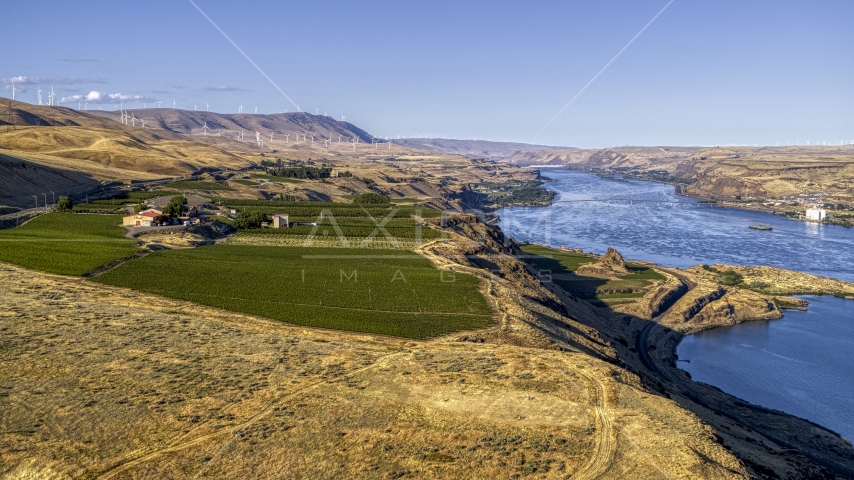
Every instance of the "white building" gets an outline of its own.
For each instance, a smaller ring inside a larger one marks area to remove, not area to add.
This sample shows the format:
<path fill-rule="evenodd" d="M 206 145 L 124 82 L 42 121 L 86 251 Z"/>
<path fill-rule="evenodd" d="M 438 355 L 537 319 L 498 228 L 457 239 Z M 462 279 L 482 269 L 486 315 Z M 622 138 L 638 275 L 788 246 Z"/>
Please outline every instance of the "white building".
<path fill-rule="evenodd" d="M 826 211 L 827 210 L 815 207 L 813 207 L 806 210 L 805 218 L 807 221 L 818 222 L 823 222 L 826 217 Z"/>

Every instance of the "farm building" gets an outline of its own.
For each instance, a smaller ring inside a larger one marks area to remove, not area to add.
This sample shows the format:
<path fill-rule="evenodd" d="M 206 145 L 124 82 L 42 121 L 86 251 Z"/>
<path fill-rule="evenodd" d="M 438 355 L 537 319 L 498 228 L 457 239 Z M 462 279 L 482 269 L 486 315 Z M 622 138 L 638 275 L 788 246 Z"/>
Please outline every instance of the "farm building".
<path fill-rule="evenodd" d="M 154 212 L 146 212 L 148 213 L 143 213 L 125 216 L 123 219 L 123 226 L 136 226 L 149 227 L 157 225 L 157 219 L 162 215 Z"/>
<path fill-rule="evenodd" d="M 823 222 L 826 217 L 826 209 L 816 208 L 815 207 L 807 209 L 805 217 L 806 221 L 819 222 Z"/>
<path fill-rule="evenodd" d="M 273 221 L 272 224 L 272 228 L 289 228 L 289 214 L 275 214 L 271 216 Z"/>

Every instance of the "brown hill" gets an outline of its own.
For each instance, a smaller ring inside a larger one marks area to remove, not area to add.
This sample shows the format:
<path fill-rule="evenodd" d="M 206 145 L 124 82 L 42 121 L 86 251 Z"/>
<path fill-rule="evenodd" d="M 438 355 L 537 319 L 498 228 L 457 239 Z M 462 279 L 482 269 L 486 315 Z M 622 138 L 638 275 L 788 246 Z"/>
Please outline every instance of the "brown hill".
<path fill-rule="evenodd" d="M 307 134 L 309 142 L 313 134 L 316 142 L 328 139 L 338 140 L 339 136 L 344 140 L 356 137 L 366 143 L 371 143 L 372 135 L 348 122 L 338 121 L 328 116 L 313 115 L 305 112 L 272 114 L 223 114 L 204 111 L 193 111 L 165 108 L 126 110 L 136 118 L 145 120 L 148 126 L 176 133 L 212 137 L 218 135 L 225 138 L 234 139 L 240 131 L 244 132 L 246 142 L 254 143 L 254 132 L 260 132 L 263 140 L 267 142 L 271 133 L 276 137 L 288 134 L 290 142 L 296 142 L 296 134 Z M 120 113 L 113 111 L 92 112 L 98 116 L 120 121 Z M 206 123 L 208 128 L 207 135 L 204 135 L 203 127 Z"/>
<path fill-rule="evenodd" d="M 76 127 L 50 127 L 21 127 L 0 133 L 0 148 L 8 150 L 7 154 L 24 153 L 37 153 L 43 155 L 94 162 L 113 168 L 165 175 L 185 175 L 211 169 L 228 168 L 242 168 L 249 166 L 251 162 L 221 149 L 188 140 L 172 133 L 165 136 L 140 129 L 132 133 L 119 130 Z M 84 171 L 88 168 L 83 165 L 78 168 Z"/>

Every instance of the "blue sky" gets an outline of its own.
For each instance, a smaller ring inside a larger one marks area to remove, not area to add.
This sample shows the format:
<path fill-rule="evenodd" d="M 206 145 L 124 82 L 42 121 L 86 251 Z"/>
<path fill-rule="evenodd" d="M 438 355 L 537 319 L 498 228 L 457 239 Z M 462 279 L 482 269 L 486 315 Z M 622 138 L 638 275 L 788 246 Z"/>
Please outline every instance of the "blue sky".
<path fill-rule="evenodd" d="M 282 2 L 259 0 L 236 2 L 194 0 L 303 110 L 342 117 L 378 136 L 416 135 L 522 141 L 572 146 L 757 144 L 854 140 L 854 27 L 854 2 L 846 0 L 805 2 L 677 0 L 568 108 L 543 131 L 553 117 L 668 1 L 530 2 Z M 109 2 L 5 2 L 0 24 L 5 33 L 0 75 L 0 95 L 10 98 L 9 80 L 18 77 L 16 99 L 36 103 L 36 88 L 53 89 L 74 109 L 80 96 L 90 96 L 90 108 L 112 109 L 119 94 L 131 108 L 176 102 L 179 108 L 235 112 L 242 103 L 245 112 L 269 113 L 296 109 L 187 1 Z"/>

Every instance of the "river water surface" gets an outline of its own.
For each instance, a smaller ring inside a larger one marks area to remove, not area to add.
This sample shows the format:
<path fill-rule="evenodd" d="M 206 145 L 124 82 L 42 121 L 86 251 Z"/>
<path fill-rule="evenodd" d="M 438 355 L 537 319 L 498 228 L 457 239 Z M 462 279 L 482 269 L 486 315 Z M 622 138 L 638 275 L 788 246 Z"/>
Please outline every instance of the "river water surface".
<path fill-rule="evenodd" d="M 555 180 L 546 186 L 557 193 L 556 203 L 547 207 L 515 207 L 498 210 L 503 231 L 517 240 L 577 248 L 600 254 L 612 246 L 629 259 L 653 261 L 665 266 L 684 267 L 700 264 L 770 265 L 854 282 L 854 229 L 792 221 L 772 214 L 699 205 L 696 201 L 675 195 L 672 186 L 641 181 L 604 179 L 587 173 L 558 169 L 541 169 L 543 176 Z M 693 378 L 756 404 L 780 410 L 814 421 L 854 440 L 854 301 L 825 297 L 811 297 L 808 312 L 787 311 L 783 319 L 770 322 L 752 322 L 711 330 L 687 337 L 678 348 L 681 367 L 690 372 Z M 758 231 L 747 228 L 755 223 L 773 226 L 773 231 Z M 634 201 L 580 202 L 575 201 L 613 198 L 634 199 Z M 660 200 L 664 203 L 646 203 L 639 200 Z"/>

